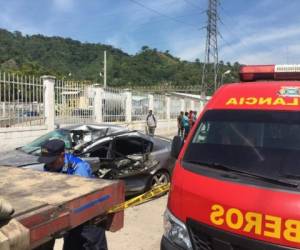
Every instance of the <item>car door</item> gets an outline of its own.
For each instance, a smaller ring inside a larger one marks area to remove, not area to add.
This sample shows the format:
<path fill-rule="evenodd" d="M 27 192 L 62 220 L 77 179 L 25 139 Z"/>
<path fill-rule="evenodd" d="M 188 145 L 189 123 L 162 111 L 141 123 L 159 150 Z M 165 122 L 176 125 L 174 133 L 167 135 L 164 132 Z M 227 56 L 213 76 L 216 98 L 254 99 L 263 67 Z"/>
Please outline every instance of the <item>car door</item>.
<path fill-rule="evenodd" d="M 93 173 L 97 172 L 98 170 L 101 166 L 101 162 L 102 162 L 106 159 L 110 158 L 109 153 L 108 153 L 111 146 L 112 138 L 106 138 L 102 140 L 97 142 L 96 142 L 88 147 L 84 151 L 80 156 L 80 158 L 86 161 L 91 165 Z"/>
<path fill-rule="evenodd" d="M 134 134 L 129 134 L 115 137 L 112 143 L 112 150 L 114 154 L 115 158 L 115 162 L 118 167 L 125 167 L 130 168 L 137 174 L 144 172 L 145 168 L 151 168 L 153 163 L 149 156 L 151 152 L 153 147 L 153 143 L 149 140 L 138 135 Z"/>

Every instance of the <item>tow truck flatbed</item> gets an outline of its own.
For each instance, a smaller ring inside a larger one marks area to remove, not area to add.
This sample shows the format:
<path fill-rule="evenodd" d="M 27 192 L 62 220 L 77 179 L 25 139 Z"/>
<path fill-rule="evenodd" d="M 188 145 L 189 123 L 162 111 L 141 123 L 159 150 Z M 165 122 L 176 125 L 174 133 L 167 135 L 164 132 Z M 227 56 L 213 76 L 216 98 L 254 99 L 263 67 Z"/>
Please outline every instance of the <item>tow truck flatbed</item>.
<path fill-rule="evenodd" d="M 28 233 L 28 243 L 31 249 L 39 246 L 53 237 L 69 230 L 91 220 L 100 220 L 104 219 L 107 223 L 107 228 L 111 231 L 116 231 L 122 228 L 124 212 L 120 212 L 111 215 L 107 215 L 107 210 L 113 206 L 124 201 L 124 184 L 120 181 L 113 181 L 97 179 L 91 179 L 74 176 L 36 171 L 34 170 L 0 166 L 0 184 L 1 196 L 11 204 L 15 211 L 12 218 L 26 228 Z M 0 233 L 10 240 L 10 236 L 11 229 L 5 231 L 5 224 L 0 225 Z M 5 244 L 5 240 L 1 240 L 1 235 L 0 235 L 0 249 L 5 249 L 1 244 Z"/>

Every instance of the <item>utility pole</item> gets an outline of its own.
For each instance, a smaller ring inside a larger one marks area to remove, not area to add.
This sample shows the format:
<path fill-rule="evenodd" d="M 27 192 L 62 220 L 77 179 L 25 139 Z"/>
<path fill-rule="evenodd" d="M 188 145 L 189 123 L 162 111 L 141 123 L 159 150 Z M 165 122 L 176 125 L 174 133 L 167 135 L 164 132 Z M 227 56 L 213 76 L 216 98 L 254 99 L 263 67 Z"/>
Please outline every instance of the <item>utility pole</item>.
<path fill-rule="evenodd" d="M 205 52 L 205 58 L 203 66 L 202 77 L 201 90 L 201 94 L 204 95 L 208 93 L 213 93 L 217 89 L 218 85 L 217 83 L 218 79 L 218 43 L 217 39 L 218 33 L 218 27 L 217 25 L 219 16 L 218 15 L 218 10 L 219 0 L 208 0 L 208 4 L 207 15 L 208 19 L 206 28 L 207 32 Z M 213 64 L 213 70 L 214 78 L 213 82 L 209 82 L 209 67 L 212 62 Z"/>
<path fill-rule="evenodd" d="M 104 88 L 108 87 L 107 86 L 107 66 L 106 53 L 106 49 L 104 52 Z"/>

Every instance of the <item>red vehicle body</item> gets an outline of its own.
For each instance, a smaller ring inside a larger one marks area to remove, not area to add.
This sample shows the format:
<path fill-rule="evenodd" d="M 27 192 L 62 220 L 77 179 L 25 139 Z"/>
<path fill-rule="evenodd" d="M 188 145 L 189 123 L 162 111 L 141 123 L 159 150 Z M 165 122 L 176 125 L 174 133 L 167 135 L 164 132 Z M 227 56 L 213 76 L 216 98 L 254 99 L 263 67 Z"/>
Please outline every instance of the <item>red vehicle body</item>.
<path fill-rule="evenodd" d="M 178 156 L 173 174 L 167 209 L 164 220 L 165 231 L 161 244 L 161 249 L 233 250 L 280 249 L 300 249 L 300 81 L 294 81 L 300 78 L 300 66 L 295 65 L 289 66 L 283 65 L 279 66 L 269 65 L 265 66 L 245 66 L 240 69 L 241 79 L 249 82 L 244 82 L 224 85 L 216 92 L 201 114 L 183 146 Z M 258 82 L 250 82 L 261 79 L 265 80 Z"/>

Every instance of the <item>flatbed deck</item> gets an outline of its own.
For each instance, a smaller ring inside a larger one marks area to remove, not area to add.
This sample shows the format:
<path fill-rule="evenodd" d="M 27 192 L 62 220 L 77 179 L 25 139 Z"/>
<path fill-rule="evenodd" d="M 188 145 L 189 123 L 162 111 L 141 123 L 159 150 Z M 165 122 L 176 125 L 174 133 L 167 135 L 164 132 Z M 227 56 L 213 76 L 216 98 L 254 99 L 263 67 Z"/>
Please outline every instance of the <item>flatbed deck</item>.
<path fill-rule="evenodd" d="M 108 229 L 114 232 L 123 226 L 123 212 L 118 213 L 107 217 L 106 213 L 109 208 L 124 201 L 124 184 L 120 181 L 112 181 L 97 179 L 91 179 L 75 176 L 71 176 L 60 174 L 49 173 L 20 168 L 4 167 L 0 167 L 0 182 L 1 196 L 14 206 L 15 212 L 12 217 L 29 230 L 30 238 L 30 248 L 36 247 L 48 240 L 55 235 L 67 231 L 92 219 L 104 217 L 110 222 Z"/>

